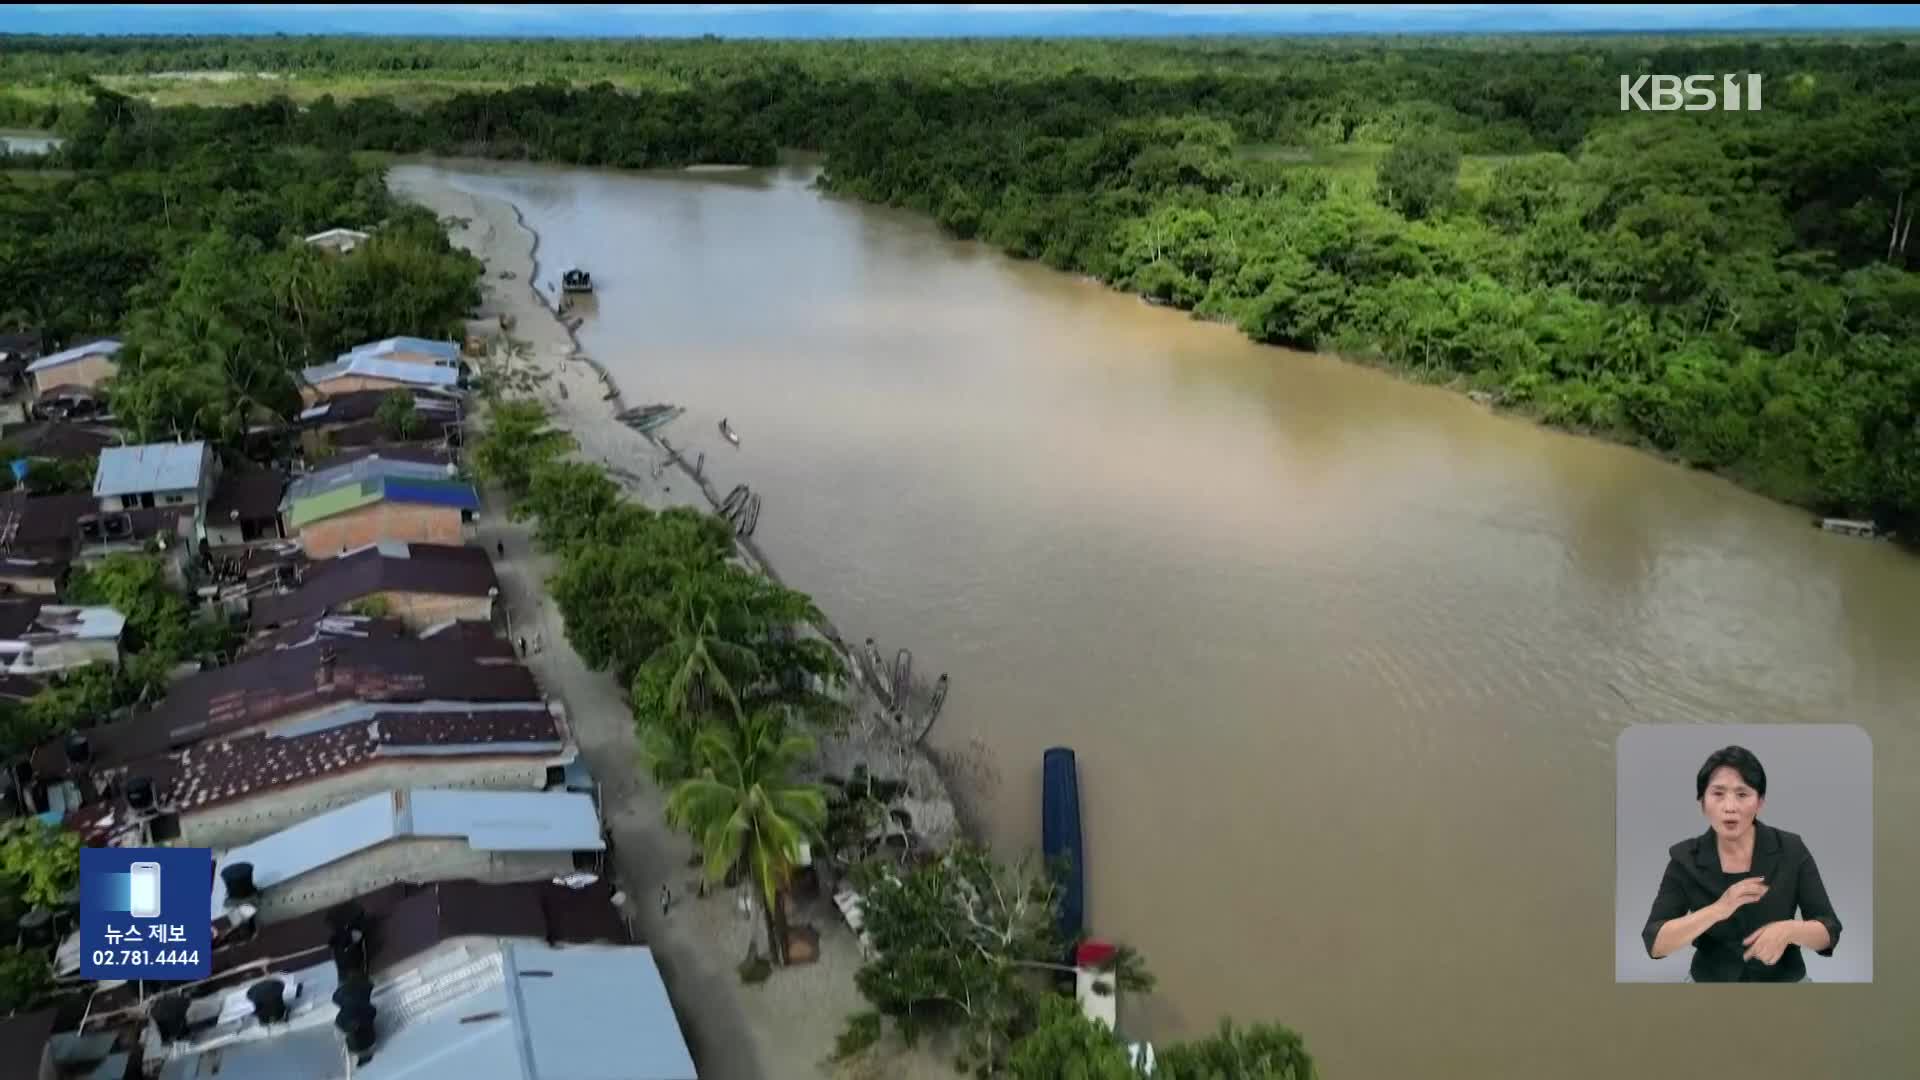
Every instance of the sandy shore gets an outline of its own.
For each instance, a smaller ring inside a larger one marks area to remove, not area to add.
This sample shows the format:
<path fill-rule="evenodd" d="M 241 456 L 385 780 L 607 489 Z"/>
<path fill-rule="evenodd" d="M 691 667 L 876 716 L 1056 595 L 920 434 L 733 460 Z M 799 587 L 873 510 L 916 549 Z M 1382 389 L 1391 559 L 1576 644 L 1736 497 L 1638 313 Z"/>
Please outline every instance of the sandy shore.
<path fill-rule="evenodd" d="M 747 953 L 753 930 L 725 889 L 697 898 L 691 843 L 664 824 L 664 795 L 640 767 L 630 713 L 612 677 L 589 670 L 567 644 L 559 612 L 543 595 L 552 560 L 531 550 L 528 528 L 509 521 L 493 492 L 478 542 L 508 548 L 498 567 L 515 633 L 545 644 L 529 661 L 549 695 L 563 702 L 583 754 L 603 787 L 603 813 L 614 835 L 616 874 L 637 927 L 655 950 L 703 1079 L 854 1077 L 945 1078 L 956 1075 L 941 1053 L 895 1054 L 836 1070 L 826 1062 L 846 1018 L 866 1007 L 852 980 L 860 962 L 857 941 L 825 898 L 802 905 L 796 920 L 820 931 L 820 961 L 777 971 L 765 984 L 742 985 L 734 968 Z M 712 496 L 658 444 L 616 422 L 613 415 L 626 404 L 609 378 L 582 353 L 570 330 L 536 288 L 538 239 L 510 203 L 411 176 L 393 181 L 396 193 L 454 221 L 449 236 L 485 261 L 483 318 L 511 317 L 514 348 L 497 350 L 487 364 L 503 366 L 508 384 L 545 402 L 556 425 L 575 436 L 581 458 L 604 464 L 632 496 L 657 509 L 677 505 L 710 509 Z M 854 761 L 865 762 L 876 776 L 900 776 L 908 782 L 918 825 L 939 841 L 957 835 L 958 823 L 949 789 L 927 757 L 886 734 L 877 701 L 858 683 L 853 696 L 855 719 L 848 736 L 823 741 L 819 769 L 844 775 Z M 663 915 L 659 895 L 665 883 L 675 900 Z M 742 557 L 764 567 L 756 551 Z"/>

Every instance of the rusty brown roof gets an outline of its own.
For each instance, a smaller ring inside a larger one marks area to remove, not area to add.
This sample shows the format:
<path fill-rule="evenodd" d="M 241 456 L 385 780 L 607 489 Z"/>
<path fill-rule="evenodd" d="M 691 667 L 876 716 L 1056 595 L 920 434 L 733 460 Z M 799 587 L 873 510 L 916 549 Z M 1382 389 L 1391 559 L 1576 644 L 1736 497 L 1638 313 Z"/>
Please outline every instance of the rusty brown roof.
<path fill-rule="evenodd" d="M 367 720 L 287 739 L 258 734 L 199 744 L 166 758 L 131 764 L 127 772 L 155 774 L 156 801 L 184 813 L 317 778 L 357 769 L 378 760 L 390 760 L 416 748 L 498 748 L 500 754 L 537 752 L 550 755 L 564 744 L 557 719 L 541 707 L 493 710 L 380 711 Z"/>
<path fill-rule="evenodd" d="M 389 591 L 482 598 L 499 585 L 490 558 L 484 549 L 463 546 L 417 543 L 389 543 L 376 545 L 333 558 L 315 561 L 306 567 L 300 587 L 286 593 L 257 595 L 250 606 L 254 629 L 269 628 L 332 610 L 375 594 Z"/>
<path fill-rule="evenodd" d="M 510 646 L 491 651 L 476 649 L 470 641 L 398 640 L 320 640 L 311 644 L 253 655 L 173 684 L 165 701 L 151 712 L 87 730 L 97 769 L 164 754 L 212 738 L 220 738 L 336 703 L 447 701 L 491 702 L 540 700 L 540 689 L 528 669 L 513 661 Z M 66 776 L 65 754 L 57 739 L 41 747 L 32 761 L 37 774 L 45 779 Z"/>
<path fill-rule="evenodd" d="M 330 615 L 324 613 L 306 618 L 252 638 L 241 648 L 244 655 L 316 643 L 321 638 L 340 640 L 391 640 L 407 637 L 405 624 L 396 618 L 349 615 Z"/>

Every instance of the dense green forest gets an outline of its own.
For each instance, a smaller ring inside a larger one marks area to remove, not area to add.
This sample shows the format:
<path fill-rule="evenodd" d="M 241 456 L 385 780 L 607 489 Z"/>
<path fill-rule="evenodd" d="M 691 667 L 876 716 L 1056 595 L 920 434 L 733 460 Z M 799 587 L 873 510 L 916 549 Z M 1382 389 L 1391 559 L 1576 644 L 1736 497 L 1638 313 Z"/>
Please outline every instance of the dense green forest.
<path fill-rule="evenodd" d="M 629 166 L 771 159 L 777 146 L 824 150 L 831 190 L 928 212 L 952 231 L 1239 326 L 1260 341 L 1332 350 L 1482 391 L 1552 423 L 1636 442 L 1804 505 L 1910 527 L 1920 515 L 1920 247 L 1908 242 L 1920 184 L 1920 50 L 1901 40 L 1566 38 L 1489 40 L 828 42 L 424 41 L 320 39 L 16 39 L 0 41 L 0 124 L 50 124 L 73 136 L 69 167 L 119 170 L 146 140 L 259 146 L 264 160 L 302 154 L 333 165 L 274 174 L 300 187 L 365 183 L 344 155 L 351 150 L 424 150 Z M 1763 112 L 1621 113 L 1620 74 L 1759 71 L 1767 80 Z M 188 85 L 205 100 L 250 105 L 104 113 L 90 77 L 136 96 Z M 63 318 L 98 329 L 117 314 L 111 295 L 146 278 L 152 262 L 113 266 Z M 186 71 L 250 73 L 231 83 L 188 83 L 156 76 Z"/>

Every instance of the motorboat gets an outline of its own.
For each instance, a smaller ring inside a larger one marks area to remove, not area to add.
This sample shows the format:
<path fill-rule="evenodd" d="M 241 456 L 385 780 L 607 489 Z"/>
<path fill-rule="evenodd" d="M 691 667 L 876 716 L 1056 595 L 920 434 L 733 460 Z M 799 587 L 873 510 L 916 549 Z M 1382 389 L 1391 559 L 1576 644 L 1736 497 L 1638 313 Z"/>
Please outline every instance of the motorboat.
<path fill-rule="evenodd" d="M 591 275 L 587 271 L 577 268 L 572 268 L 565 271 L 562 276 L 562 289 L 564 293 L 583 294 L 593 293 L 594 287 Z"/>

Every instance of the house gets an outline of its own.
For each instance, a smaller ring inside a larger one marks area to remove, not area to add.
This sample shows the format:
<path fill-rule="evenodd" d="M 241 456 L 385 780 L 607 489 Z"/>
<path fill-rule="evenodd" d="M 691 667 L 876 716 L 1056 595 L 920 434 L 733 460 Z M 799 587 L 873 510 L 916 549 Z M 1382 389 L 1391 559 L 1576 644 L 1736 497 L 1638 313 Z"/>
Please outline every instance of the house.
<path fill-rule="evenodd" d="M 326 727 L 328 714 L 365 703 L 524 702 L 541 700 L 540 688 L 506 642 L 465 640 L 341 640 L 319 637 L 307 644 L 253 655 L 174 683 L 160 706 L 130 719 L 86 728 L 82 746 L 55 739 L 36 749 L 31 761 L 33 773 L 39 780 L 55 782 L 163 755 L 203 741 L 259 731 L 287 731 L 307 721 Z"/>
<path fill-rule="evenodd" d="M 450 395 L 419 389 L 372 389 L 342 392 L 323 399 L 299 413 L 298 420 L 303 445 L 314 451 L 322 445 L 334 447 L 353 447 L 414 440 L 439 442 L 456 438 L 462 415 L 459 399 Z M 414 429 L 410 435 L 391 432 L 380 420 L 380 408 L 396 394 L 409 396 L 413 407 Z"/>
<path fill-rule="evenodd" d="M 457 480 L 452 466 L 436 466 L 386 458 L 376 454 L 312 473 L 293 482 L 283 503 L 284 526 L 312 557 L 325 557 L 383 541 L 459 545 L 466 540 L 466 527 L 479 507 L 479 496 L 471 485 Z"/>
<path fill-rule="evenodd" d="M 511 937 L 555 944 L 633 944 L 635 939 L 622 913 L 613 905 L 614 885 L 594 875 L 573 875 L 561 881 L 506 882 L 440 881 L 427 884 L 395 883 L 364 893 L 338 907 L 258 927 L 248 918 L 213 940 L 210 978 L 167 988 L 196 1000 L 245 985 L 273 971 L 297 971 L 331 961 L 336 921 L 346 920 L 362 935 L 350 962 L 375 980 L 415 970 L 434 953 L 460 947 L 462 937 Z M 131 983 L 115 986 L 86 983 L 91 1029 L 110 1030 L 132 1020 L 136 1039 L 153 992 Z M 62 947 L 55 968 L 63 976 L 77 975 L 80 967 L 79 936 L 75 932 Z"/>
<path fill-rule="evenodd" d="M 451 1077 L 494 1080 L 697 1080 L 698 1075 L 655 957 L 647 946 L 591 943 L 555 945 L 529 938 L 467 936 L 449 940 L 354 987 L 342 976 L 362 974 L 359 968 L 328 962 L 271 971 L 190 1006 L 176 1029 L 182 1037 L 166 1043 L 151 1024 L 141 1032 L 142 1059 L 158 1080 L 436 1080 Z"/>
<path fill-rule="evenodd" d="M 120 660 L 120 639 L 126 623 L 125 616 L 111 607 L 51 605 L 37 598 L 0 600 L 0 664 L 9 675 L 35 676 L 73 669 L 97 662 L 117 665 Z"/>
<path fill-rule="evenodd" d="M 469 703 L 373 704 L 349 706 L 288 732 L 265 732 L 203 742 L 169 754 L 96 773 L 94 781 L 115 794 L 67 815 L 66 824 L 92 843 L 140 846 L 155 841 L 220 849 L 250 843 L 287 826 L 375 794 L 409 788 L 540 791 L 566 785 L 566 769 L 576 756 L 568 729 L 556 709 L 536 700 L 493 704 Z"/>
<path fill-rule="evenodd" d="M 406 627 L 398 619 L 352 615 L 323 614 L 287 625 L 271 632 L 258 635 L 241 646 L 241 655 L 247 655 L 305 646 L 319 641 L 396 640 L 409 637 Z"/>
<path fill-rule="evenodd" d="M 95 390 L 118 372 L 117 354 L 123 349 L 123 343 L 116 339 L 100 339 L 38 359 L 27 365 L 24 372 L 32 378 L 35 396 L 45 396 L 55 389 L 68 388 Z"/>
<path fill-rule="evenodd" d="M 230 547 L 285 538 L 279 512 L 285 481 L 281 474 L 271 469 L 252 468 L 227 471 L 220 477 L 209 502 L 206 517 L 207 542 L 212 546 Z"/>
<path fill-rule="evenodd" d="M 492 621 L 499 583 L 486 551 L 472 547 L 383 541 L 333 558 L 315 561 L 302 571 L 296 587 L 287 592 L 254 596 L 251 605 L 251 620 L 254 631 L 269 630 L 329 612 L 338 612 L 358 606 L 398 617 L 415 632 L 451 620 Z"/>
<path fill-rule="evenodd" d="M 304 242 L 331 254 L 342 254 L 351 253 L 370 239 L 369 233 L 347 228 L 332 228 L 322 232 L 307 236 Z"/>
<path fill-rule="evenodd" d="M 212 493 L 219 475 L 219 459 L 203 441 L 187 443 L 162 443 L 112 447 L 102 450 L 92 491 L 103 512 L 178 506 L 196 507 L 206 504 Z"/>
<path fill-rule="evenodd" d="M 459 346 L 454 343 L 407 336 L 398 336 L 356 346 L 336 359 L 344 361 L 357 356 L 459 369 L 461 363 Z"/>
<path fill-rule="evenodd" d="M 321 909 L 395 881 L 423 882 L 451 878 L 497 881 L 553 879 L 597 862 L 607 844 L 591 797 L 571 792 L 477 791 L 413 788 L 379 792 L 295 824 L 253 842 L 216 854 L 209 918 L 218 919 L 235 905 L 246 904 L 262 926 Z"/>
<path fill-rule="evenodd" d="M 452 392 L 457 391 L 460 375 L 458 368 L 358 353 L 341 355 L 334 363 L 302 369 L 302 402 L 310 407 L 325 398 L 357 390 L 413 389 Z"/>

